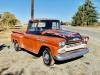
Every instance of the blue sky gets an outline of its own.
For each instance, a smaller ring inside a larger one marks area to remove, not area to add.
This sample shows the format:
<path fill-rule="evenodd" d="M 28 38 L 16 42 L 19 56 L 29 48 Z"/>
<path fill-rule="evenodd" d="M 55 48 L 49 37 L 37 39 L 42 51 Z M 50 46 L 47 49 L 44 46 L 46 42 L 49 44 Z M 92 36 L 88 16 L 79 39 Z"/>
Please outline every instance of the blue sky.
<path fill-rule="evenodd" d="M 72 20 L 72 16 L 74 15 L 77 10 L 78 6 L 82 5 L 83 4 L 85 0 L 35 0 L 35 18 L 54 18 L 66 21 L 70 21 Z M 15 15 L 16 15 L 17 18 L 21 20 L 22 23 L 27 22 L 30 18 L 30 8 L 31 0 L 0 0 L 0 13 L 7 11 L 11 12 Z M 98 8 L 95 9 L 98 10 L 99 14 L 100 12 L 100 0 L 93 0 L 94 6 Z"/>

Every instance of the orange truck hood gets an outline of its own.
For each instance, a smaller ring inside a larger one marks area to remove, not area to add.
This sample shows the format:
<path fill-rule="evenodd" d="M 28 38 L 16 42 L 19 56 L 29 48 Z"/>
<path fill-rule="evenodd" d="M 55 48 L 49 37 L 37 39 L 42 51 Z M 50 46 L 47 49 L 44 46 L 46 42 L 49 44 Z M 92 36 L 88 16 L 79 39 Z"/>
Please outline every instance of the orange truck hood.
<path fill-rule="evenodd" d="M 66 39 L 68 40 L 66 41 L 71 40 L 75 41 L 80 40 L 81 42 L 81 35 L 78 33 L 65 30 L 57 30 L 51 29 L 53 30 L 49 29 L 51 30 L 46 30 L 41 34 L 51 34 L 49 35 L 54 36 Z"/>
<path fill-rule="evenodd" d="M 59 30 L 51 29 L 53 30 L 49 29 L 51 30 L 46 30 L 41 34 L 49 33 L 57 35 L 63 37 L 73 37 L 77 36 L 77 37 L 81 35 L 77 35 L 78 33 L 65 30 Z"/>

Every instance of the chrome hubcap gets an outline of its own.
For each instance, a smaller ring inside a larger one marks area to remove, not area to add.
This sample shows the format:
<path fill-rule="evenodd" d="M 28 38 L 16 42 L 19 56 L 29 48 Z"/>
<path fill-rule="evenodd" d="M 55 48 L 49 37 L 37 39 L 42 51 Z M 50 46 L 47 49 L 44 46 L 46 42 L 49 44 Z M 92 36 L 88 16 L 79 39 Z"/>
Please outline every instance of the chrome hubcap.
<path fill-rule="evenodd" d="M 43 54 L 43 58 L 45 63 L 49 63 L 49 55 L 47 51 L 44 51 Z"/>
<path fill-rule="evenodd" d="M 49 55 L 47 54 L 45 54 L 44 59 L 47 60 L 49 59 Z"/>

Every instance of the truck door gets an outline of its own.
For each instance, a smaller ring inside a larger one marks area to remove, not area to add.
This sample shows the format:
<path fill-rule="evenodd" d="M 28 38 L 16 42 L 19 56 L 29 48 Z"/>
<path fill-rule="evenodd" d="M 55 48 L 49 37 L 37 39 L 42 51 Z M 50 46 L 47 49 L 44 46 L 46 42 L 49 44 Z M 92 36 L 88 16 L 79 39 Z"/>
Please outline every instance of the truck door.
<path fill-rule="evenodd" d="M 36 29 L 37 23 L 31 23 L 33 24 L 29 24 L 27 31 L 24 36 L 25 36 L 24 40 L 25 48 L 26 49 L 37 54 L 39 50 L 38 49 L 40 48 L 41 44 L 40 39 L 41 41 L 41 32 L 40 31 L 36 31 Z"/>

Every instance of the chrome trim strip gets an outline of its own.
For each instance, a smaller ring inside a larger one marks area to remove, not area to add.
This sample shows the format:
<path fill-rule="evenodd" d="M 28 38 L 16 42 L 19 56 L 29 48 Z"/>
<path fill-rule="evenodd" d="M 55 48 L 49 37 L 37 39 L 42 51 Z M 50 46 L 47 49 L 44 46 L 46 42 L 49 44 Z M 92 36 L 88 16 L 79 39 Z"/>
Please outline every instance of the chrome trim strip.
<path fill-rule="evenodd" d="M 67 48 L 67 45 L 65 45 L 62 49 L 61 47 L 58 51 L 58 53 L 62 53 L 63 49 L 65 52 L 68 51 L 74 50 L 82 48 L 86 48 L 86 44 L 81 44 L 73 47 L 71 47 Z"/>
<path fill-rule="evenodd" d="M 61 61 L 62 61 L 75 58 L 83 55 L 89 52 L 89 49 L 87 48 L 83 49 L 81 49 L 81 50 L 77 52 L 73 52 L 69 54 L 61 54 L 60 56 L 60 54 L 53 58 L 56 60 Z"/>

